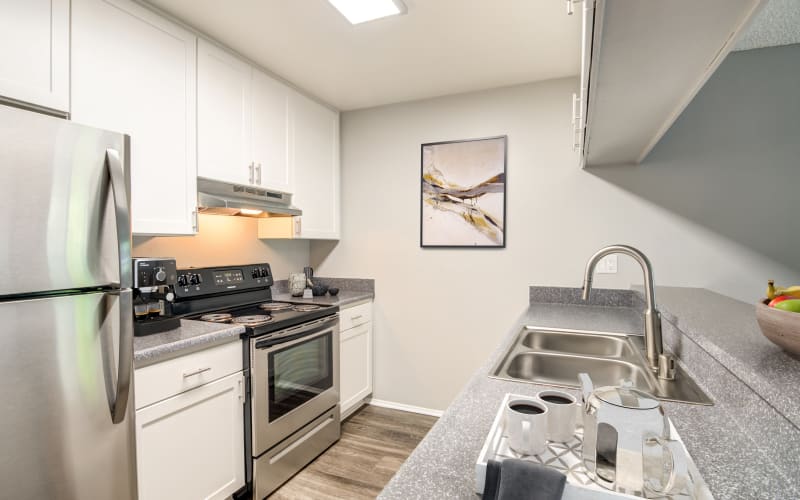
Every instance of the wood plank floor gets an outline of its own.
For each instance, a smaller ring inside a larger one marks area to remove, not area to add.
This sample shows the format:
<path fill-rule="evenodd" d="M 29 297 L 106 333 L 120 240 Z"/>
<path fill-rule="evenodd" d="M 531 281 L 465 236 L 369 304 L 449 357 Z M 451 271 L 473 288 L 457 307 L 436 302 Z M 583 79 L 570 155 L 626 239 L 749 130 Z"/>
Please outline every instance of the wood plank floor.
<path fill-rule="evenodd" d="M 376 497 L 436 421 L 435 417 L 366 405 L 342 423 L 342 434 L 340 440 L 270 496 L 270 500 L 293 500 L 372 499 Z"/>

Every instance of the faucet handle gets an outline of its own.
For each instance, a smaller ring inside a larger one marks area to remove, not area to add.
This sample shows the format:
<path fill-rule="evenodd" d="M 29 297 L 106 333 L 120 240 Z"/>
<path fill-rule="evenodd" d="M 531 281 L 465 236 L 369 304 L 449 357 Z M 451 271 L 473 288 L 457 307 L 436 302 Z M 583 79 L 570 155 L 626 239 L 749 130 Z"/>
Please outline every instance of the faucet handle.
<path fill-rule="evenodd" d="M 665 353 L 661 353 L 658 358 L 658 364 L 657 375 L 659 379 L 666 380 L 674 380 L 676 375 L 675 359 L 673 355 Z"/>

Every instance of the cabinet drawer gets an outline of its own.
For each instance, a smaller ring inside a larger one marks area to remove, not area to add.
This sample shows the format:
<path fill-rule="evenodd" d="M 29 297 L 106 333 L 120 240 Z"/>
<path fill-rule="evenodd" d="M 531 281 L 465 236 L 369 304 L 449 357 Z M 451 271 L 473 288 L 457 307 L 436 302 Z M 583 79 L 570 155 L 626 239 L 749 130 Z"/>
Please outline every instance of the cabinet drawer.
<path fill-rule="evenodd" d="M 243 369 L 243 354 L 241 341 L 236 341 L 179 357 L 135 370 L 135 408 L 139 409 L 167 398 L 234 373 Z"/>
<path fill-rule="evenodd" d="M 372 318 L 372 303 L 368 302 L 360 305 L 340 310 L 340 331 L 344 331 L 359 325 L 370 322 Z"/>

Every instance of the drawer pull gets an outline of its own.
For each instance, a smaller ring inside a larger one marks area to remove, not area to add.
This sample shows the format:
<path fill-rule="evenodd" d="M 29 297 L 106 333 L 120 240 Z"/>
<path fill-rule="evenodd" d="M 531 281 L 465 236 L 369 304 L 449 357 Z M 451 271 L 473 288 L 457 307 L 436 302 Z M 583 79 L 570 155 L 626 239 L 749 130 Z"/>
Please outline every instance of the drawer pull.
<path fill-rule="evenodd" d="M 351 317 L 351 321 L 354 321 L 363 318 L 363 315 L 356 315 Z"/>
<path fill-rule="evenodd" d="M 187 378 L 198 375 L 211 370 L 211 367 L 205 367 L 196 370 L 192 372 L 184 373 L 183 374 L 183 378 Z"/>

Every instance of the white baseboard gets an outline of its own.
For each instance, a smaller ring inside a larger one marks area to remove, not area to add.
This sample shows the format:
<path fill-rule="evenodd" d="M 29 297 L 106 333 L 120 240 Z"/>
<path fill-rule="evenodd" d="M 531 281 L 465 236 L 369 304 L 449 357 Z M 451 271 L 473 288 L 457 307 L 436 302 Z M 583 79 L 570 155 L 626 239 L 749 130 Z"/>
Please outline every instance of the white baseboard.
<path fill-rule="evenodd" d="M 380 407 L 415 413 L 437 417 L 441 417 L 444 412 L 440 410 L 431 409 L 389 401 L 371 398 L 367 401 L 368 404 Z"/>

